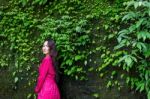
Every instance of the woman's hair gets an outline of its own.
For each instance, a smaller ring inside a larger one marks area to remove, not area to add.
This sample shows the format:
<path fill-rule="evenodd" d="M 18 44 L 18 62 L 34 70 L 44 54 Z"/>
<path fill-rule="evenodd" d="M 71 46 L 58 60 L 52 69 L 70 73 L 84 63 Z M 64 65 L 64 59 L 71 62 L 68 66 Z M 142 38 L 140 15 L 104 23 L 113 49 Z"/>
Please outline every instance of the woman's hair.
<path fill-rule="evenodd" d="M 56 74 L 55 79 L 58 84 L 59 79 L 58 72 L 58 65 L 56 61 L 54 60 L 56 60 L 57 52 L 55 42 L 51 39 L 47 39 L 44 41 L 48 41 L 48 45 L 50 53 L 51 58 L 52 56 L 52 61 Z"/>
<path fill-rule="evenodd" d="M 52 39 L 48 39 L 45 41 L 48 41 L 48 46 L 50 49 L 49 48 L 50 52 L 50 56 L 51 56 L 53 60 L 53 64 L 55 64 L 55 59 L 57 55 L 57 51 L 56 48 L 55 43 Z"/>

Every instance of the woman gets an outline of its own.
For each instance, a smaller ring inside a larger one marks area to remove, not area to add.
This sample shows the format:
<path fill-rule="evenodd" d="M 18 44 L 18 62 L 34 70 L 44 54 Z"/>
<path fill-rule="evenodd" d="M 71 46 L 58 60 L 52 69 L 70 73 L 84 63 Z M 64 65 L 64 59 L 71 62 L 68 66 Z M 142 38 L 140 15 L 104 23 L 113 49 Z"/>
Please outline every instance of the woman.
<path fill-rule="evenodd" d="M 60 99 L 60 95 L 58 87 L 56 83 L 56 73 L 54 65 L 55 63 L 54 64 L 54 59 L 56 55 L 55 46 L 55 44 L 53 40 L 46 40 L 43 45 L 42 50 L 45 55 L 45 56 L 42 61 L 39 67 L 39 75 L 37 80 L 37 84 L 35 88 L 35 92 L 38 94 L 37 99 Z"/>

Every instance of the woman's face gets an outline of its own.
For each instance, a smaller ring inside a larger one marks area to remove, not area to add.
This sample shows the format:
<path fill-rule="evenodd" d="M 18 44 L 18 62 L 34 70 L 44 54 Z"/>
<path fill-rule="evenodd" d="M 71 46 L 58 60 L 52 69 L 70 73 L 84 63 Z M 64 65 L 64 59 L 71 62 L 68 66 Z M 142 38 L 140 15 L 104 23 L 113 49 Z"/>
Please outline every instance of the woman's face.
<path fill-rule="evenodd" d="M 46 55 L 50 53 L 49 51 L 48 42 L 49 41 L 45 41 L 42 48 L 43 54 L 47 54 Z"/>

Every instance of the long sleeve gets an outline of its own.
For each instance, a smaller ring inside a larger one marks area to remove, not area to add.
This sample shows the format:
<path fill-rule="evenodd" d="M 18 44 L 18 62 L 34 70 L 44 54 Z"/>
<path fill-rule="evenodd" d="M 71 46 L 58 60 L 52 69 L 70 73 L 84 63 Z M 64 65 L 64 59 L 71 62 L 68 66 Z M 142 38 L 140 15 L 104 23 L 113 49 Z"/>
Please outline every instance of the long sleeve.
<path fill-rule="evenodd" d="M 47 74 L 49 69 L 50 68 L 52 64 L 52 60 L 48 58 L 46 58 L 46 60 L 45 58 L 40 66 L 39 71 L 39 75 L 37 80 L 37 84 L 35 88 L 35 92 L 37 93 L 40 92 L 41 89 L 45 80 Z"/>

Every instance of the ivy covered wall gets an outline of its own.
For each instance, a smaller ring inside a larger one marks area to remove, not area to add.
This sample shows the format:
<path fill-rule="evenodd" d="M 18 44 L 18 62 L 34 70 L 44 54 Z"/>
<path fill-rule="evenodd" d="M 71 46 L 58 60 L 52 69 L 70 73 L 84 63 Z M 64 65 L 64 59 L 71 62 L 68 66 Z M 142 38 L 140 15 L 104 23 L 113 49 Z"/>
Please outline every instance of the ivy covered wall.
<path fill-rule="evenodd" d="M 139 91 L 144 94 L 147 94 L 148 99 L 150 97 L 149 84 L 149 67 L 149 46 L 148 42 L 150 37 L 149 32 L 149 12 L 150 4 L 148 1 L 112 0 L 54 0 L 50 1 L 48 0 L 11 0 L 8 2 L 3 2 L 0 7 L 0 41 L 1 39 L 0 48 L 0 61 L 1 75 L 2 77 L 0 81 L 1 85 L 5 85 L 0 87 L 2 97 L 9 97 L 11 95 L 13 99 L 20 99 L 20 97 L 24 97 L 24 99 L 31 99 L 35 98 L 35 94 L 32 92 L 35 85 L 37 74 L 37 70 L 41 56 L 42 58 L 41 47 L 45 38 L 52 38 L 56 41 L 57 49 L 59 53 L 57 60 L 59 63 L 60 75 L 63 77 L 67 77 L 79 81 L 88 82 L 90 78 L 89 74 L 93 73 L 101 79 L 105 78 L 106 88 L 111 88 L 116 87 L 120 91 L 123 87 L 118 79 L 123 79 L 124 82 L 129 89 Z M 99 94 L 90 93 L 96 98 L 100 98 Z M 65 87 L 60 86 L 63 92 Z M 137 65 L 139 61 L 141 65 Z M 23 95 L 19 95 L 21 91 Z M 8 96 L 7 92 L 11 93 Z M 128 6 L 128 9 L 125 7 Z M 64 80 L 63 83 L 65 86 Z M 140 12 L 144 12 L 144 14 Z"/>

